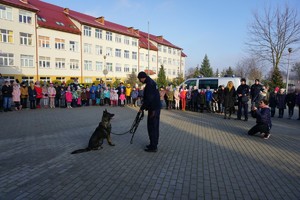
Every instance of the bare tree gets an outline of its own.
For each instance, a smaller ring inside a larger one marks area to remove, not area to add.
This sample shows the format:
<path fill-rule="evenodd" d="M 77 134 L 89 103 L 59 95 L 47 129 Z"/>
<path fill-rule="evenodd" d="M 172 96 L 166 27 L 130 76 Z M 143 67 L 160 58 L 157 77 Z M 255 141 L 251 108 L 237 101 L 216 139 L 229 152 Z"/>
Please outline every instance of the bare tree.
<path fill-rule="evenodd" d="M 263 75 L 262 68 L 261 66 L 260 68 L 258 61 L 253 57 L 249 58 L 245 58 L 240 61 L 239 62 L 236 67 L 235 70 L 236 75 L 250 80 L 261 79 Z"/>
<path fill-rule="evenodd" d="M 300 42 L 300 21 L 297 12 L 296 8 L 291 8 L 287 5 L 283 8 L 277 6 L 276 10 L 272 10 L 271 7 L 267 9 L 264 9 L 264 13 L 260 16 L 256 11 L 253 15 L 254 19 L 253 23 L 249 27 L 250 36 L 248 44 L 246 43 L 251 53 L 262 60 L 266 60 L 272 63 L 273 68 L 278 67 L 283 56 L 287 55 L 287 48 L 288 48 Z"/>
<path fill-rule="evenodd" d="M 295 72 L 296 76 L 297 79 L 300 80 L 300 62 L 299 62 L 295 63 L 295 64 L 292 69 L 293 72 Z"/>

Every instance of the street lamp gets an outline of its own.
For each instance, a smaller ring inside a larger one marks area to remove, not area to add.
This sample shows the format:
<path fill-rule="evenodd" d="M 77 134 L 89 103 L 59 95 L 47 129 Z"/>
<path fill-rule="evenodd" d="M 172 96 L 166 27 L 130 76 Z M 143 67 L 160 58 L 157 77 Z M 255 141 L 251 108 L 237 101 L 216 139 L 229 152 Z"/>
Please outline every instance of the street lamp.
<path fill-rule="evenodd" d="M 288 63 L 287 72 L 286 87 L 286 95 L 288 93 L 288 89 L 289 75 L 289 67 L 290 55 L 292 52 L 292 48 L 288 48 L 288 54 L 289 52 L 288 57 Z"/>
<path fill-rule="evenodd" d="M 103 59 L 104 57 L 104 68 L 103 73 L 105 76 L 105 87 L 106 85 L 106 76 L 108 73 L 108 72 L 106 64 L 106 55 L 104 55 Z"/>

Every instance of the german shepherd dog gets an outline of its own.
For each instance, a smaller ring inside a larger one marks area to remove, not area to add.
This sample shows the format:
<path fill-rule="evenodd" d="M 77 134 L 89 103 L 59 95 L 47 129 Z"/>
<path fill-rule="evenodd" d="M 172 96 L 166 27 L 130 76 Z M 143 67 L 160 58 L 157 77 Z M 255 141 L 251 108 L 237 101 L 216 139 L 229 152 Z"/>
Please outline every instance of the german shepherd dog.
<path fill-rule="evenodd" d="M 107 139 L 109 145 L 111 146 L 115 146 L 116 145 L 112 143 L 110 135 L 111 131 L 111 124 L 110 122 L 114 115 L 114 114 L 109 113 L 106 109 L 103 112 L 103 114 L 102 119 L 97 128 L 96 128 L 89 141 L 88 147 L 84 149 L 79 149 L 72 152 L 71 154 L 75 154 L 89 151 L 94 150 L 102 149 L 103 140 L 106 139 Z"/>

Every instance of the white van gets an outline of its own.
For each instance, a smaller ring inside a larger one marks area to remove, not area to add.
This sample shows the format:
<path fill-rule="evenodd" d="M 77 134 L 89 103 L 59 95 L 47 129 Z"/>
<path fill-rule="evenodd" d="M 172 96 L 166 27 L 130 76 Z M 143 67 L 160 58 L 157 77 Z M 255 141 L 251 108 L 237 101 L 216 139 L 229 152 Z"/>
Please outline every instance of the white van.
<path fill-rule="evenodd" d="M 187 88 L 187 89 L 191 87 L 197 86 L 197 89 L 206 89 L 208 85 L 209 86 L 211 90 L 217 89 L 220 85 L 224 85 L 226 88 L 228 81 L 232 81 L 236 90 L 241 83 L 240 82 L 241 77 L 199 77 L 197 78 L 190 78 L 186 80 L 181 84 L 180 83 L 181 88 L 184 84 Z"/>

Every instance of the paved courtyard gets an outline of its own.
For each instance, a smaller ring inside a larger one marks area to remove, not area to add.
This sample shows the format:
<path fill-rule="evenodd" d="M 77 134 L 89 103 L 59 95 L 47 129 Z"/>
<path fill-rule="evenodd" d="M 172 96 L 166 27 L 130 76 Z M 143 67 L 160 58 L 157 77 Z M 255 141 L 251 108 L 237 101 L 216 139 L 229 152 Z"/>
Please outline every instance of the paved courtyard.
<path fill-rule="evenodd" d="M 248 122 L 223 119 L 221 115 L 215 114 L 162 110 L 161 116 L 159 149 L 157 153 L 147 153 L 142 149 L 149 143 L 146 128 L 146 116 L 138 128 L 132 145 L 130 144 L 131 134 L 119 136 L 112 135 L 112 139 L 116 146 L 112 147 L 105 142 L 102 150 L 73 155 L 69 154 L 74 150 L 86 147 L 91 134 L 99 122 L 104 107 L 85 107 L 70 109 L 25 110 L 20 112 L 0 113 L 0 199 L 6 200 L 13 199 L 93 199 L 97 200 L 102 199 L 213 199 L 283 199 L 300 200 L 300 120 L 291 120 L 274 118 L 272 134 L 269 140 L 265 140 L 258 136 L 247 136 L 247 131 L 255 124 L 255 120 L 251 118 Z M 121 133 L 129 129 L 137 112 L 137 108 L 125 107 L 107 107 L 109 112 L 115 113 L 115 117 L 112 122 L 113 132 Z"/>

